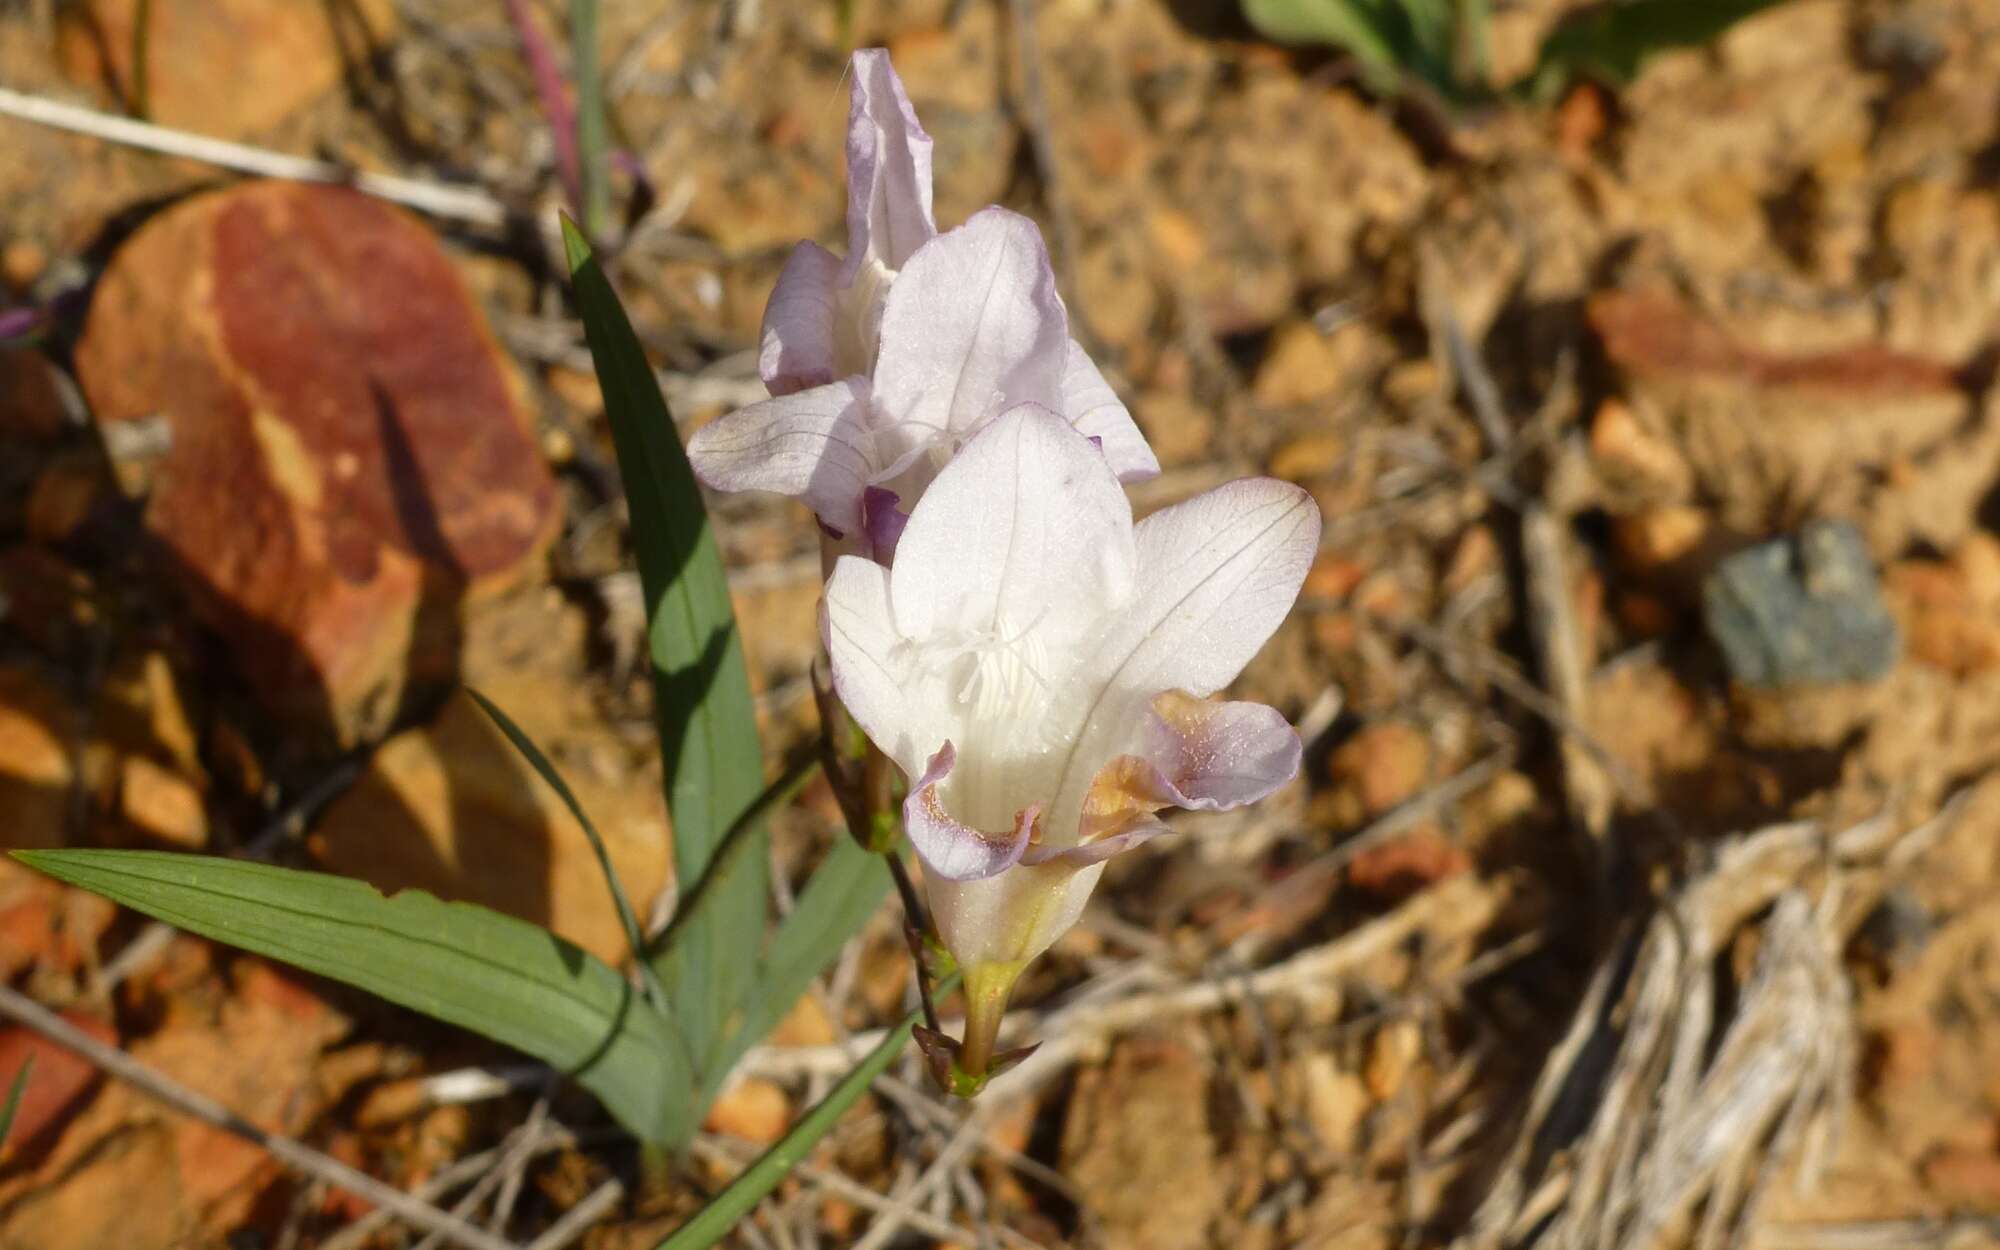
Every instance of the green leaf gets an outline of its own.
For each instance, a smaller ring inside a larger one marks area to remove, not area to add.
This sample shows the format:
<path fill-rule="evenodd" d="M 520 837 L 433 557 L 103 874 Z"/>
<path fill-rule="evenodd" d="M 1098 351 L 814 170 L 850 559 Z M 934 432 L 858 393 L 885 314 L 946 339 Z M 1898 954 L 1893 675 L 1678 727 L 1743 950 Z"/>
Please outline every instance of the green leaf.
<path fill-rule="evenodd" d="M 656 962 L 701 1084 L 706 1085 L 716 1070 L 726 1024 L 754 973 L 765 929 L 768 876 L 767 838 L 760 826 L 749 831 L 742 853 L 730 855 L 714 881 L 707 876 L 720 843 L 763 792 L 762 758 L 747 675 L 722 564 L 691 469 L 646 357 L 607 279 L 575 225 L 564 222 L 564 237 L 578 309 L 584 323 L 605 401 L 627 499 L 647 615 L 656 712 L 673 826 L 676 876 L 684 891 L 700 889 L 711 901 L 679 931 Z"/>
<path fill-rule="evenodd" d="M 582 186 L 582 203 L 579 207 L 590 236 L 601 240 L 607 236 L 610 220 L 609 153 L 608 118 L 598 55 L 598 0 L 571 0 L 571 46 L 576 99 L 576 136 Z"/>
<path fill-rule="evenodd" d="M 826 1135 L 883 1071 L 899 1056 L 921 1014 L 913 1011 L 785 1135 L 685 1224 L 654 1250 L 705 1250 L 722 1239 L 801 1162 L 814 1145 Z M 948 990 L 949 982 L 939 987 L 940 995 Z"/>
<path fill-rule="evenodd" d="M 1578 75 L 1598 77 L 1615 86 L 1631 82 L 1650 55 L 1672 48 L 1699 45 L 1713 40 L 1738 21 L 1774 6 L 1784 0 L 1627 0 L 1623 3 L 1605 3 L 1580 13 L 1557 28 L 1543 46 L 1536 69 L 1529 79 L 1531 92 L 1542 100 L 1555 97 Z"/>
<path fill-rule="evenodd" d="M 629 1131 L 649 1142 L 679 1142 L 692 1132 L 691 1076 L 678 1039 L 662 1017 L 645 1008 L 622 975 L 586 952 L 539 927 L 469 904 L 444 902 L 417 890 L 385 897 L 363 882 L 332 875 L 178 852 L 59 850 L 17 852 L 15 857 L 41 871 L 178 927 L 328 977 L 520 1050 L 567 1073 L 592 1092 Z"/>
<path fill-rule="evenodd" d="M 748 1047 L 767 1037 L 820 973 L 877 910 L 892 881 L 880 857 L 863 849 L 850 837 L 840 836 L 810 879 L 794 907 L 779 928 L 759 972 L 757 983 L 745 1002 L 744 1013 L 730 1034 L 717 1072 L 711 1077 L 704 1102 L 719 1092 L 720 1081 Z"/>
<path fill-rule="evenodd" d="M 654 1009 L 662 1013 L 668 1010 L 664 992 L 645 957 L 645 941 L 634 910 L 618 877 L 603 839 L 564 780 L 546 757 L 517 725 L 496 705 L 475 689 L 467 687 L 466 692 L 495 724 L 542 778 L 560 797 L 583 830 L 596 856 L 628 942 L 628 946 Z"/>
<path fill-rule="evenodd" d="M 24 1059 L 11 1084 L 5 1100 L 4 1106 L 0 1106 L 0 1147 L 4 1147 L 10 1134 L 24 1096 L 34 1064 L 34 1056 L 31 1052 Z"/>
<path fill-rule="evenodd" d="M 1374 76 L 1393 75 L 1401 69 L 1405 51 L 1399 46 L 1381 0 L 1243 0 L 1244 15 L 1261 34 L 1281 42 L 1299 44 L 1331 44 L 1354 54 Z"/>

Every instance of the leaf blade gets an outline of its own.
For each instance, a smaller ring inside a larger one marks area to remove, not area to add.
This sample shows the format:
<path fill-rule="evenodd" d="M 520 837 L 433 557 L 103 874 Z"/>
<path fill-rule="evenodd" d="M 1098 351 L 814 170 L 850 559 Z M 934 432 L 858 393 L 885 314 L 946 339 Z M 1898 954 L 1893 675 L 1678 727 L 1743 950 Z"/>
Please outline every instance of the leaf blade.
<path fill-rule="evenodd" d="M 566 1072 L 599 1098 L 617 1120 L 644 1141 L 670 1141 L 692 1130 L 689 1075 L 675 1037 L 662 1018 L 644 1009 L 624 977 L 586 952 L 539 927 L 471 904 L 448 903 L 416 890 L 385 897 L 362 881 L 235 860 L 158 851 L 59 850 L 16 852 L 16 857 L 35 869 L 187 930 L 323 975 L 515 1048 Z"/>
<path fill-rule="evenodd" d="M 921 1015 L 913 1010 L 787 1133 L 689 1221 L 656 1246 L 654 1250 L 705 1250 L 725 1237 L 750 1210 L 776 1187 L 892 1062 L 900 1055 Z"/>
<path fill-rule="evenodd" d="M 727 1022 L 751 977 L 763 936 L 768 884 L 767 837 L 756 829 L 746 850 L 720 866 L 721 878 L 707 881 L 717 847 L 764 790 L 762 757 L 745 663 L 722 564 L 688 459 L 635 332 L 584 236 L 565 220 L 564 238 L 574 294 L 596 366 L 628 502 L 648 622 L 648 647 L 674 836 L 675 877 L 683 893 L 700 887 L 716 904 L 689 924 L 656 965 L 686 1038 L 698 1080 L 711 1076 Z"/>

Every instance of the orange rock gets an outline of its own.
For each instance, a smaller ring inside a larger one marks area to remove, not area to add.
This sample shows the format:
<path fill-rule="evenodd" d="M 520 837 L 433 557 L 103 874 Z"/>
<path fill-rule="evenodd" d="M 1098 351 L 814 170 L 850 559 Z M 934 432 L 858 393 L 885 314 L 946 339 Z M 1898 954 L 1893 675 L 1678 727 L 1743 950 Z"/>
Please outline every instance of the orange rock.
<path fill-rule="evenodd" d="M 0 844 L 7 849 L 53 848 L 65 844 L 73 786 L 79 782 L 71 754 L 79 726 L 79 711 L 61 692 L 26 667 L 0 667 L 0 812 L 6 813 Z"/>
<path fill-rule="evenodd" d="M 1273 407 L 1294 407 L 1317 403 L 1332 397 L 1344 381 L 1339 354 L 1331 341 L 1310 320 L 1288 321 L 1275 331 L 1254 378 L 1252 392 L 1257 403 Z"/>
<path fill-rule="evenodd" d="M 1446 877 L 1467 871 L 1472 866 L 1465 851 L 1447 839 L 1434 827 L 1424 826 L 1400 838 L 1358 853 L 1349 864 L 1347 876 L 1351 885 L 1367 893 L 1390 899 L 1404 898 Z"/>
<path fill-rule="evenodd" d="M 169 571 L 177 575 L 260 697 L 296 727 L 345 744 L 377 734 L 396 712 L 407 684 L 449 674 L 459 604 L 517 580 L 535 563 L 558 524 L 556 485 L 540 456 L 518 379 L 435 236 L 408 215 L 345 189 L 262 182 L 199 197 L 151 220 L 114 257 L 98 287 L 76 359 L 80 379 L 109 445 L 162 412 L 172 435 L 151 480 L 144 520 Z"/>
<path fill-rule="evenodd" d="M 1707 513 L 1695 507 L 1668 505 L 1649 509 L 1614 519 L 1613 536 L 1616 548 L 1629 567 L 1642 572 L 1653 571 L 1693 554 L 1709 535 L 1710 519 Z"/>
<path fill-rule="evenodd" d="M 1286 442 L 1273 454 L 1270 469 L 1271 475 L 1293 482 L 1305 481 L 1328 473 L 1339 465 L 1345 451 L 1345 443 L 1337 436 L 1320 432 Z"/>
<path fill-rule="evenodd" d="M 1364 816 L 1375 817 L 1414 796 L 1428 781 L 1433 758 L 1430 740 L 1415 726 L 1401 720 L 1383 720 L 1363 727 L 1333 751 L 1327 762 L 1334 781 L 1351 787 L 1359 797 Z"/>
<path fill-rule="evenodd" d="M 722 1094 L 710 1108 L 704 1125 L 712 1131 L 745 1140 L 767 1145 L 781 1138 L 789 1126 L 791 1111 L 789 1099 L 781 1087 L 767 1080 L 751 1077 L 740 1081 Z"/>
<path fill-rule="evenodd" d="M 367 772 L 325 812 L 308 846 L 330 870 L 364 879 L 386 891 L 419 887 L 445 898 L 478 903 L 548 927 L 614 964 L 626 958 L 626 941 L 595 854 L 568 808 L 467 696 L 453 696 L 432 724 L 399 733 L 374 753 Z M 655 780 L 622 763 L 630 749 L 594 715 L 587 695 L 551 678 L 523 674 L 484 681 L 483 689 L 555 763 L 604 838 L 619 878 L 642 919 L 667 880 L 668 840 L 664 805 Z"/>
<path fill-rule="evenodd" d="M 207 814 L 200 790 L 185 778 L 141 755 L 125 756 L 120 769 L 119 798 L 121 816 L 136 830 L 148 837 L 188 851 L 205 849 L 208 838 Z"/>
<path fill-rule="evenodd" d="M 1176 209 L 1165 206 L 1157 206 L 1149 212 L 1146 223 L 1146 235 L 1169 266 L 1183 269 L 1193 267 L 1201 261 L 1207 249 L 1200 227 L 1193 219 Z"/>
<path fill-rule="evenodd" d="M 386 41 L 395 24 L 395 7 L 384 0 L 361 0 L 325 7 L 282 0 L 151 0 L 146 41 L 147 116 L 160 124 L 233 139 L 264 131 L 339 85 L 344 75 Z M 60 9 L 59 50 L 64 69 L 75 81 L 97 87 L 110 103 L 132 106 L 134 31 L 142 0 L 86 0 Z"/>
<path fill-rule="evenodd" d="M 1692 471 L 1686 460 L 1672 444 L 1642 424 L 1627 404 L 1612 398 L 1601 405 L 1590 427 L 1590 452 L 1597 469 L 1620 499 L 1636 496 L 1670 502 L 1685 498 L 1692 485 Z"/>
<path fill-rule="evenodd" d="M 1946 1148 L 1928 1156 L 1922 1166 L 1922 1175 L 1926 1184 L 1940 1196 L 1952 1203 L 1988 1209 L 2000 1203 L 2000 1155 L 1992 1151 L 1961 1148 Z"/>
<path fill-rule="evenodd" d="M 45 1155 L 62 1129 L 96 1091 L 102 1075 L 90 1061 L 20 1026 L 0 1030 L 0 1092 L 9 1089 L 24 1063 L 32 1061 L 33 1066 L 16 1117 L 0 1155 L 13 1165 Z M 97 1017 L 75 1011 L 64 1011 L 61 1018 L 100 1041 L 114 1044 L 118 1041 L 115 1029 Z"/>
<path fill-rule="evenodd" d="M 1317 557 L 1310 568 L 1302 590 L 1302 598 L 1332 600 L 1344 598 L 1358 585 L 1368 572 L 1367 566 L 1328 551 Z"/>
<path fill-rule="evenodd" d="M 15 239 L 0 247 L 0 282 L 16 293 L 26 292 L 46 271 L 49 257 L 43 248 L 30 240 Z"/>

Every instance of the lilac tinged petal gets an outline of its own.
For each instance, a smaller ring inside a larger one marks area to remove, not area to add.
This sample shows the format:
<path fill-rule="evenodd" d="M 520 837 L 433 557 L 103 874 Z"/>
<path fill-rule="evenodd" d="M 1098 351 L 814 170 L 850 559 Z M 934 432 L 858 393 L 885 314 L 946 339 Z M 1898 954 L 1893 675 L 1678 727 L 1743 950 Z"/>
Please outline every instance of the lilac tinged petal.
<path fill-rule="evenodd" d="M 844 285 L 872 261 L 897 270 L 936 232 L 932 210 L 932 141 L 921 124 L 885 49 L 856 50 L 849 63 L 852 77 L 847 145 L 849 251 L 842 277 Z"/>
<path fill-rule="evenodd" d="M 1149 816 L 1142 817 L 1119 833 L 1103 836 L 1081 845 L 1065 847 L 1031 846 L 1021 859 L 1024 865 L 1038 866 L 1045 864 L 1080 868 L 1100 863 L 1171 831 L 1163 822 Z"/>
<path fill-rule="evenodd" d="M 897 630 L 909 638 L 1007 639 L 1030 629 L 1053 645 L 1070 643 L 1089 625 L 1133 593 L 1134 549 L 1129 504 L 1100 453 L 1057 416 L 1043 408 L 1013 408 L 972 438 L 939 474 L 917 504 L 901 538 L 891 578 Z"/>
<path fill-rule="evenodd" d="M 1081 432 L 1098 441 L 1108 462 L 1123 483 L 1142 481 L 1159 475 L 1160 465 L 1130 414 L 1081 346 L 1073 340 L 1068 343 L 1065 369 L 1061 381 L 1061 395 L 1056 409 Z"/>
<path fill-rule="evenodd" d="M 688 451 L 693 468 L 704 483 L 723 491 L 761 490 L 802 499 L 826 525 L 848 534 L 860 529 L 860 502 L 869 477 L 866 380 L 858 377 L 750 405 L 704 426 L 689 440 Z"/>
<path fill-rule="evenodd" d="M 765 312 L 760 337 L 759 367 L 762 379 L 773 396 L 782 396 L 835 381 L 835 317 L 840 259 L 812 242 L 801 242 L 790 254 L 777 280 Z"/>
<path fill-rule="evenodd" d="M 1224 810 L 1259 801 L 1297 776 L 1303 747 L 1295 730 L 1276 709 L 1253 702 L 1212 702 L 1170 690 L 1154 698 L 1140 751 L 1174 806 L 1192 810 Z"/>
<path fill-rule="evenodd" d="M 1016 813 L 1014 829 L 991 834 L 956 820 L 946 809 L 940 789 L 956 764 L 956 751 L 948 740 L 931 758 L 920 778 L 913 784 L 904 804 L 904 822 L 910 841 L 922 859 L 927 875 L 958 881 L 976 880 L 994 876 L 1017 864 L 1028 845 L 1039 816 L 1039 807 L 1033 805 Z"/>
<path fill-rule="evenodd" d="M 1149 516 L 1136 527 L 1140 595 L 1098 654 L 1096 663 L 1110 685 L 1147 693 L 1180 688 L 1202 698 L 1233 680 L 1289 613 L 1317 548 L 1321 521 L 1312 497 L 1294 485 L 1267 477 L 1234 481 Z"/>
<path fill-rule="evenodd" d="M 864 491 L 862 507 L 863 530 L 876 560 L 885 565 L 892 563 L 901 536 L 908 522 L 910 516 L 898 507 L 899 499 L 896 492 L 871 485 Z"/>
<path fill-rule="evenodd" d="M 1067 323 L 1041 234 L 1029 219 L 1003 209 L 989 207 L 921 248 L 899 272 L 884 301 L 876 370 L 878 402 L 887 419 L 929 439 L 965 437 L 1004 408 L 1021 402 L 1057 406 L 1068 349 Z"/>

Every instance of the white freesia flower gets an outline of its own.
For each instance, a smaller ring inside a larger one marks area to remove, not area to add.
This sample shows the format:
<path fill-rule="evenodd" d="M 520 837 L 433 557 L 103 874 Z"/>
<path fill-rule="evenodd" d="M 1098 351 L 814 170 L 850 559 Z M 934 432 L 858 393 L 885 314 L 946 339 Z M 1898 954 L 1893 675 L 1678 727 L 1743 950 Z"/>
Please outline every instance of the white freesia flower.
<path fill-rule="evenodd" d="M 1134 524 L 1117 476 L 1092 440 L 1047 408 L 1020 406 L 991 421 L 938 473 L 907 522 L 893 568 L 850 556 L 840 559 L 826 588 L 824 619 L 835 687 L 851 715 L 910 780 L 904 823 L 925 868 L 925 886 L 941 938 L 965 972 L 969 1021 L 960 1061 L 974 1080 L 982 1076 L 1014 978 L 1076 921 L 1108 857 L 1164 830 L 1154 813 L 1165 806 L 1215 810 L 1256 800 L 1294 776 L 1301 756 L 1297 735 L 1273 708 L 1207 699 L 1236 676 L 1291 609 L 1317 545 L 1320 518 L 1309 495 L 1275 479 L 1238 480 Z"/>
<path fill-rule="evenodd" d="M 844 262 L 812 244 L 801 244 L 782 273 L 766 314 L 761 366 L 773 398 L 731 414 L 696 432 L 688 448 L 701 480 L 720 490 L 765 490 L 802 499 L 834 535 L 854 540 L 848 548 L 888 560 L 914 502 L 958 446 L 1001 411 L 1025 402 L 1047 406 L 1094 440 L 1119 477 L 1130 482 L 1157 474 L 1159 465 L 1124 406 L 1071 336 L 1040 231 L 1026 218 L 998 207 L 982 210 L 957 229 L 937 234 L 930 209 L 930 144 L 882 51 L 855 53 L 853 105 L 848 146 L 850 255 Z"/>

